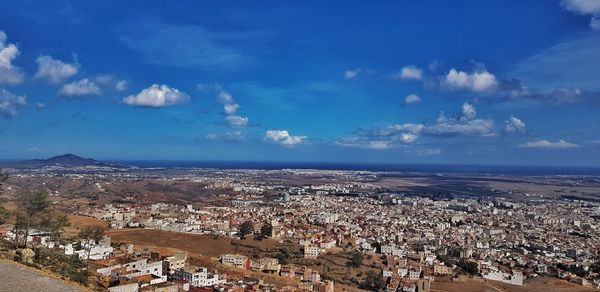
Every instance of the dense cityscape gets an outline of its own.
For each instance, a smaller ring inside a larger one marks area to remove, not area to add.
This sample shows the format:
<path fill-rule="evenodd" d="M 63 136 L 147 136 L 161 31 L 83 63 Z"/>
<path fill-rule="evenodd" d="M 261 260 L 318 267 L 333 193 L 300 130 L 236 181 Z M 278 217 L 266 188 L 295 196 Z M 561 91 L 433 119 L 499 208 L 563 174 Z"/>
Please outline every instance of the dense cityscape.
<path fill-rule="evenodd" d="M 498 289 L 550 287 L 569 284 L 572 290 L 600 288 L 600 202 L 584 197 L 556 196 L 556 192 L 572 194 L 574 189 L 599 189 L 600 179 L 592 176 L 545 176 L 527 177 L 522 181 L 510 176 L 448 174 L 444 176 L 413 173 L 295 169 L 270 170 L 170 169 L 148 169 L 101 166 L 70 167 L 48 166 L 34 169 L 9 169 L 9 178 L 4 184 L 5 194 L 16 201 L 29 199 L 18 194 L 38 191 L 49 203 L 43 213 L 62 212 L 68 220 L 54 229 L 45 225 L 55 219 L 32 220 L 27 227 L 7 221 L 0 231 L 8 253 L 4 257 L 43 267 L 36 255 L 40 253 L 52 253 L 62 259 L 77 258 L 81 262 L 79 270 L 59 270 L 60 274 L 92 289 L 119 291 L 350 291 L 357 289 L 412 292 L 473 286 L 474 290 L 492 287 Z M 482 181 L 510 181 L 510 189 L 481 185 Z M 522 190 L 519 183 L 529 186 Z"/>

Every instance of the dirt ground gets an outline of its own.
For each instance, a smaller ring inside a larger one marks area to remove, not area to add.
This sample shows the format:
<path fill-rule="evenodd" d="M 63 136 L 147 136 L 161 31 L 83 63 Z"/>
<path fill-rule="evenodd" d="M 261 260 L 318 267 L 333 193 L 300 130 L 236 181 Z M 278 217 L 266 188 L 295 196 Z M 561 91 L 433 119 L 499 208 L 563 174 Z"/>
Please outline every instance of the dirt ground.
<path fill-rule="evenodd" d="M 84 229 L 85 227 L 94 226 L 100 226 L 108 228 L 108 222 L 100 220 L 91 217 L 76 215 L 69 215 L 68 217 L 70 222 L 70 226 L 66 227 L 64 235 L 68 237 L 70 236 L 74 236 L 78 234 L 80 230 Z"/>
<path fill-rule="evenodd" d="M 188 251 L 189 253 L 194 254 L 211 257 L 217 257 L 223 254 L 232 253 L 244 253 L 253 252 L 254 249 L 261 250 L 266 250 L 274 247 L 278 242 L 274 240 L 270 240 L 256 241 L 251 239 L 241 240 L 237 252 L 235 247 L 232 243 L 233 239 L 222 237 L 216 238 L 204 235 L 141 229 L 125 229 L 121 230 L 110 230 L 107 234 L 111 237 L 113 242 L 132 243 L 136 246 L 145 247 L 168 247 Z"/>

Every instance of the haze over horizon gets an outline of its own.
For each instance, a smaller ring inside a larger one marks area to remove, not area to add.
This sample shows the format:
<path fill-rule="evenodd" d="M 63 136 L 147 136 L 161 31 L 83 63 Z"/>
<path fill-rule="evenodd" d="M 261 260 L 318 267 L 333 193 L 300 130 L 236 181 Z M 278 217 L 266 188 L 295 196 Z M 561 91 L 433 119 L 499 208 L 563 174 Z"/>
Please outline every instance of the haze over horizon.
<path fill-rule="evenodd" d="M 436 1 L 368 3 L 355 1 L 286 3 L 270 1 L 261 3 L 181 1 L 167 5 L 154 1 L 85 3 L 74 1 L 39 2 L 10 0 L 0 3 L 0 159 L 46 158 L 66 153 L 102 160 L 242 161 L 418 164 L 600 166 L 600 0 L 485 1 Z"/>

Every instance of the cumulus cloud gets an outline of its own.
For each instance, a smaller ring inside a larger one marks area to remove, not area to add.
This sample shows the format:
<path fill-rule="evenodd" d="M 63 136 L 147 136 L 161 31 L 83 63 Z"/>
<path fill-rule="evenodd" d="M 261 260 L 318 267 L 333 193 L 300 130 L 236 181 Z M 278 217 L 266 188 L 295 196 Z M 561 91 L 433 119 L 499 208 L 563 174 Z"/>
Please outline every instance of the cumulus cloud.
<path fill-rule="evenodd" d="M 175 88 L 171 88 L 166 85 L 153 84 L 152 86 L 143 90 L 137 94 L 128 96 L 123 99 L 124 103 L 131 106 L 150 107 L 163 107 L 181 104 L 190 100 L 189 96 Z"/>
<path fill-rule="evenodd" d="M 521 134 L 526 132 L 526 126 L 524 122 L 520 119 L 512 115 L 511 115 L 509 119 L 505 121 L 505 131 L 508 133 L 521 133 Z"/>
<path fill-rule="evenodd" d="M 338 146 L 383 150 L 392 149 L 400 146 L 413 144 L 419 140 L 422 136 L 437 137 L 454 137 L 458 136 L 477 137 L 495 137 L 499 135 L 495 132 L 494 121 L 490 119 L 483 119 L 477 118 L 477 112 L 475 106 L 469 103 L 464 103 L 459 114 L 449 117 L 442 112 L 434 123 L 429 124 L 421 123 L 409 123 L 390 125 L 381 128 L 361 129 L 357 130 L 354 137 L 346 138 L 335 142 Z"/>
<path fill-rule="evenodd" d="M 115 85 L 115 89 L 118 91 L 123 91 L 127 90 L 128 86 L 128 82 L 124 80 L 118 80 Z"/>
<path fill-rule="evenodd" d="M 236 103 L 227 103 L 229 104 L 224 104 L 224 110 L 225 114 L 230 115 L 235 114 L 235 113 L 239 107 L 240 106 Z"/>
<path fill-rule="evenodd" d="M 233 103 L 233 99 L 232 95 L 228 92 L 224 90 L 220 89 L 219 94 L 219 98 L 221 102 L 225 104 L 229 103 Z"/>
<path fill-rule="evenodd" d="M 21 69 L 13 65 L 12 63 L 16 57 L 21 53 L 18 48 L 14 43 L 6 44 L 7 36 L 5 32 L 0 30 L 0 85 L 13 85 L 21 83 L 23 81 L 24 75 L 21 70 Z"/>
<path fill-rule="evenodd" d="M 239 116 L 235 115 L 229 115 L 225 118 L 230 127 L 237 128 L 243 128 L 247 126 L 249 121 L 250 120 L 246 117 Z"/>
<path fill-rule="evenodd" d="M 98 95 L 102 94 L 100 87 L 93 81 L 89 79 L 85 78 L 84 79 L 63 85 L 59 93 L 62 96 L 72 97 L 79 96 L 94 95 Z"/>
<path fill-rule="evenodd" d="M 107 75 L 100 75 L 93 78 L 93 79 L 97 85 L 98 84 L 102 89 L 121 92 L 127 90 L 128 86 L 128 82 L 125 80 L 120 80 L 113 75 L 109 74 L 105 74 Z"/>
<path fill-rule="evenodd" d="M 27 100 L 25 96 L 19 96 L 12 93 L 4 89 L 0 89 L 0 115 L 7 117 L 11 117 L 16 115 L 21 108 L 27 106 Z"/>
<path fill-rule="evenodd" d="M 495 90 L 498 86 L 499 83 L 495 75 L 485 70 L 481 70 L 469 73 L 452 68 L 442 79 L 440 83 L 440 87 L 450 90 L 463 90 L 475 92 L 489 92 Z"/>
<path fill-rule="evenodd" d="M 472 104 L 468 103 L 464 103 L 462 107 L 462 113 L 464 118 L 469 119 L 467 120 L 474 119 L 476 116 L 476 110 L 474 106 Z"/>
<path fill-rule="evenodd" d="M 412 65 L 407 65 L 409 66 L 405 66 L 401 69 L 402 70 L 393 75 L 394 79 L 411 80 L 415 80 L 419 81 L 423 79 L 423 73 L 422 69 Z"/>
<path fill-rule="evenodd" d="M 562 0 L 560 3 L 562 7 L 568 10 L 581 15 L 591 15 L 592 17 L 590 23 L 590 27 L 595 30 L 600 30 L 600 1 L 596 0 Z"/>
<path fill-rule="evenodd" d="M 265 134 L 265 139 L 270 142 L 278 144 L 284 146 L 294 146 L 302 143 L 307 137 L 305 136 L 291 136 L 287 130 L 268 130 Z"/>
<path fill-rule="evenodd" d="M 469 103 L 464 103 L 462 106 L 460 115 L 452 117 L 448 117 L 442 112 L 434 124 L 428 125 L 423 129 L 423 134 L 434 136 L 468 136 L 493 137 L 497 135 L 494 129 L 494 121 L 490 119 L 478 119 L 476 116 L 477 112 L 475 106 Z"/>
<path fill-rule="evenodd" d="M 576 144 L 568 142 L 564 140 L 559 140 L 555 142 L 554 142 L 547 140 L 540 140 L 536 141 L 533 141 L 524 143 L 519 145 L 519 148 L 525 148 L 548 149 L 554 149 L 558 150 L 563 149 L 568 149 L 579 148 L 580 146 Z"/>
<path fill-rule="evenodd" d="M 423 134 L 434 136 L 444 136 L 448 137 L 455 136 L 470 136 L 489 137 L 493 137 L 497 135 L 494 130 L 494 122 L 490 119 L 465 119 L 464 117 L 456 118 L 448 118 L 441 114 L 436 123 L 428 126 L 424 128 Z"/>
<path fill-rule="evenodd" d="M 76 62 L 72 64 L 66 63 L 60 60 L 55 59 L 47 55 L 42 55 L 44 56 L 39 56 L 36 60 L 38 67 L 36 74 L 34 76 L 35 79 L 43 80 L 49 83 L 54 84 L 59 84 L 76 74 L 77 74 L 79 66 Z"/>
<path fill-rule="evenodd" d="M 418 95 L 414 94 L 409 94 L 411 95 L 406 96 L 404 100 L 404 104 L 408 105 L 418 103 L 422 100 L 421 99 Z"/>

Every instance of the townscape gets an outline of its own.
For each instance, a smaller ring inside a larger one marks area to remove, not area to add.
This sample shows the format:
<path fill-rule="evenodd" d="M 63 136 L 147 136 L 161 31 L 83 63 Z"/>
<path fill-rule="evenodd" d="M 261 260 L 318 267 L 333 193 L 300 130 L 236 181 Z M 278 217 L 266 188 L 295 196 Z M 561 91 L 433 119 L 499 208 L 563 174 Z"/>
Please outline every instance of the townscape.
<path fill-rule="evenodd" d="M 80 292 L 85 291 L 133 292 L 358 291 L 401 292 L 600 292 L 600 0 L 372 1 L 143 1 L 1 0 L 0 5 L 0 291 Z"/>
<path fill-rule="evenodd" d="M 67 215 L 72 224 L 65 224 L 64 229 L 77 229 L 71 236 L 58 236 L 44 228 L 16 229 L 10 219 L 0 230 L 6 242 L 23 242 L 16 252 L 21 260 L 44 249 L 79 259 L 86 272 L 83 283 L 92 289 L 119 291 L 348 291 L 356 289 L 411 292 L 453 288 L 456 284 L 480 285 L 508 289 L 529 289 L 560 281 L 575 290 L 600 288 L 600 201 L 554 195 L 555 188 L 599 188 L 598 178 L 582 176 L 528 178 L 540 182 L 540 192 L 519 193 L 517 189 L 490 188 L 467 182 L 460 187 L 433 183 L 433 178 L 421 175 L 363 171 L 303 170 L 233 170 L 199 169 L 171 170 L 47 167 L 42 169 L 12 170 L 5 186 L 7 197 L 18 198 L 20 192 L 43 192 L 52 208 Z M 443 181 L 459 181 L 458 176 L 448 175 Z M 489 177 L 501 181 L 510 179 Z"/>

